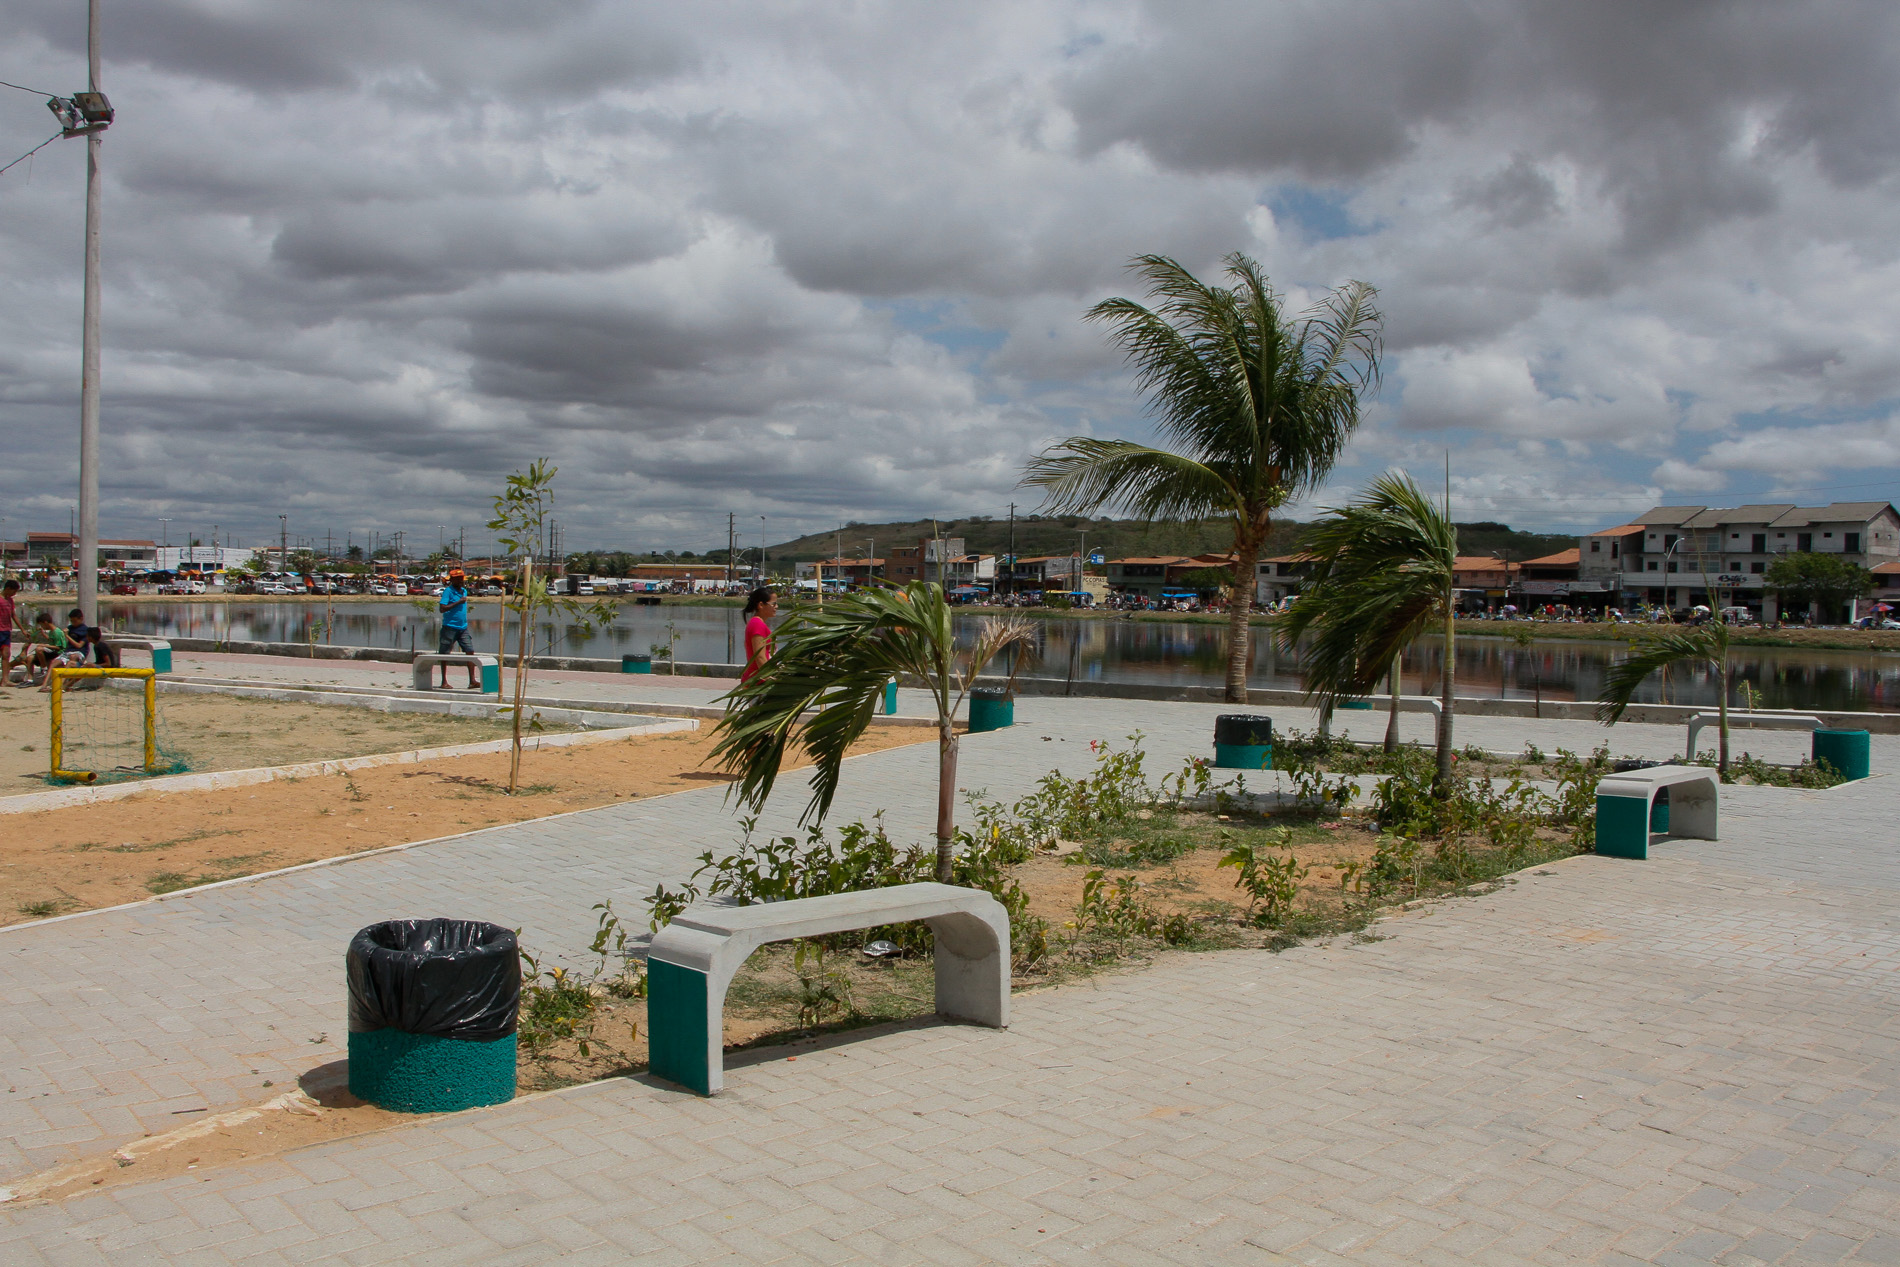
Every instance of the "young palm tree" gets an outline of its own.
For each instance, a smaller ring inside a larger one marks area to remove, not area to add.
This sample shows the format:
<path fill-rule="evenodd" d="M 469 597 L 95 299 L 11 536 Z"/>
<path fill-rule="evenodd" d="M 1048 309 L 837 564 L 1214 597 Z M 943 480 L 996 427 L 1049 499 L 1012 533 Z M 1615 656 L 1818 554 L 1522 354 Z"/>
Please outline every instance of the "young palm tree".
<path fill-rule="evenodd" d="M 1239 252 L 1225 259 L 1232 288 L 1205 284 L 1172 259 L 1147 254 L 1130 265 L 1147 280 L 1154 309 L 1120 297 L 1090 308 L 1086 319 L 1109 323 L 1156 415 L 1158 430 L 1179 452 L 1118 440 L 1073 437 L 1041 453 L 1027 467 L 1024 483 L 1042 487 L 1048 507 L 1057 513 L 1088 512 L 1115 505 L 1147 520 L 1225 518 L 1232 521 L 1235 559 L 1232 573 L 1226 699 L 1246 702 L 1255 567 L 1276 510 L 1292 496 L 1317 485 L 1330 471 L 1360 419 L 1360 398 L 1378 382 L 1381 320 L 1372 285 L 1350 281 L 1292 323 L 1256 262 Z"/>
<path fill-rule="evenodd" d="M 1005 647 L 1033 645 L 1037 630 L 1025 619 L 987 618 L 959 670 L 951 610 L 939 585 L 918 580 L 902 588 L 872 588 L 794 613 L 777 631 L 773 655 L 759 672 L 727 694 L 728 711 L 715 730 L 720 737 L 712 756 L 740 778 L 734 790 L 742 804 L 755 811 L 768 799 L 788 748 L 796 742 L 814 758 L 813 795 L 800 821 L 824 818 L 836 793 L 846 751 L 865 731 L 891 677 L 909 675 L 922 681 L 935 704 L 940 744 L 936 874 L 941 882 L 951 878 L 958 739 L 953 725 L 959 708 L 984 667 Z"/>
<path fill-rule="evenodd" d="M 1607 675 L 1604 695 L 1597 708 L 1599 719 L 1611 726 L 1621 719 L 1639 686 L 1653 673 L 1678 664 L 1706 664 L 1717 674 L 1719 727 L 1718 775 L 1725 780 L 1728 771 L 1730 733 L 1727 702 L 1733 685 L 1728 657 L 1728 626 L 1718 620 L 1706 625 L 1684 629 L 1647 639 L 1626 658 L 1612 665 Z"/>
<path fill-rule="evenodd" d="M 1307 693 L 1326 710 L 1342 698 L 1371 691 L 1406 646 L 1436 622 L 1442 622 L 1445 641 L 1437 747 L 1437 776 L 1448 781 L 1452 762 L 1456 530 L 1449 518 L 1406 474 L 1389 474 L 1377 478 L 1353 504 L 1326 512 L 1308 534 L 1306 549 L 1315 559 L 1301 596 L 1279 628 L 1289 650 L 1304 637 L 1309 641 L 1300 652 Z"/>

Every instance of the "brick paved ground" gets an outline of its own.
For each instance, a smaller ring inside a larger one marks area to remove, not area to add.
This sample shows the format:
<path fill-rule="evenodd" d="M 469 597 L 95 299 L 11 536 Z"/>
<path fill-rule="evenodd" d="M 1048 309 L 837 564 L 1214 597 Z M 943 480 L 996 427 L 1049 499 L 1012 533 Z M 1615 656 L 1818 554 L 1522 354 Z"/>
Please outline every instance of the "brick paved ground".
<path fill-rule="evenodd" d="M 729 1096 L 707 1103 L 638 1080 L 602 1084 L 215 1173 L 0 1214 L 0 1257 L 9 1262 L 370 1261 L 540 1262 L 571 1253 L 580 1261 L 1665 1261 L 1900 1261 L 1894 1194 L 1895 969 L 1900 957 L 1888 778 L 1822 794 L 1729 789 L 1720 844 L 1673 843 L 1647 865 L 1576 858 L 1499 891 L 1386 922 L 1377 943 L 1169 958 L 1152 970 L 1020 997 L 1009 1033 L 924 1025 L 735 1070 Z M 257 1099 L 261 1077 L 291 1075 L 341 1054 L 340 950 L 350 930 L 377 917 L 442 910 L 523 924 L 532 940 L 572 952 L 592 928 L 586 907 L 606 893 L 624 904 L 732 833 L 716 792 L 692 792 L 0 934 L 0 1063 L 12 1085 L 0 1108 L 0 1174 L 15 1174 L 147 1129 L 177 1106 Z M 1022 726 L 967 742 L 964 783 L 1011 796 L 1056 763 L 1075 769 L 1085 740 L 1142 726 L 1159 757 L 1204 751 L 1215 707 L 1043 700 L 1019 704 Z M 899 831 L 924 833 L 932 751 L 916 747 L 864 757 L 847 783 L 845 814 L 888 803 Z M 1516 748 L 1534 722 L 1473 718 L 1460 738 Z M 1670 751 L 1679 730 L 1620 727 L 1617 749 Z M 1591 747 L 1602 733 L 1574 723 L 1542 723 L 1539 744 Z M 1876 735 L 1875 768 L 1893 769 L 1900 742 Z"/>

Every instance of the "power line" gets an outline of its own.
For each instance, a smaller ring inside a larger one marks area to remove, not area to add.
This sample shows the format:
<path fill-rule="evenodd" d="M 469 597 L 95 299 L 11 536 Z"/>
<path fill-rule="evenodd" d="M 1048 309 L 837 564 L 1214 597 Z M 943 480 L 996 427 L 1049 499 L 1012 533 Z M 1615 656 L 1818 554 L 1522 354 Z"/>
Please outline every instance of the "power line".
<path fill-rule="evenodd" d="M 0 80 L 0 86 L 13 88 L 39 96 L 48 97 L 54 97 L 58 94 L 42 92 L 27 87 L 2 80 Z"/>
<path fill-rule="evenodd" d="M 55 141 L 63 138 L 64 132 L 59 132 L 7 164 L 0 168 L 0 173 L 4 173 L 12 167 L 30 158 L 40 150 Z"/>

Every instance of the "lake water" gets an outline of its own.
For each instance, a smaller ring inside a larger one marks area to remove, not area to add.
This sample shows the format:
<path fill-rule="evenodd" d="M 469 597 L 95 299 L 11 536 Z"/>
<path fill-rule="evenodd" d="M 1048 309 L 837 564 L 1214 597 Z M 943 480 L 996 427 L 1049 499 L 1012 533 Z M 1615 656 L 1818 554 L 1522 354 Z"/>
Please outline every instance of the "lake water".
<path fill-rule="evenodd" d="M 106 624 L 132 632 L 165 636 L 284 642 L 318 641 L 361 646 L 433 649 L 437 628 L 431 599 L 426 612 L 402 601 L 339 604 L 327 614 L 322 603 L 103 603 Z M 1039 619 L 1043 647 L 1027 675 L 1091 681 L 1218 685 L 1225 677 L 1225 627 L 1190 623 Z M 1900 711 L 1900 653 L 1737 648 L 1737 677 L 1754 685 L 1765 708 Z M 1531 699 L 1540 682 L 1545 699 L 1598 698 L 1615 645 L 1552 639 L 1521 648 L 1505 638 L 1485 637 L 1473 626 L 1460 626 L 1456 674 L 1459 694 Z M 537 629 L 536 652 L 610 659 L 667 643 L 669 623 L 678 636 L 678 656 L 682 661 L 735 663 L 742 656 L 741 619 L 738 608 L 690 607 L 647 608 L 625 605 L 613 626 L 589 632 L 545 622 Z M 1256 630 L 1251 685 L 1264 688 L 1299 688 L 1298 661 Z M 1715 684 L 1709 673 L 1675 670 L 1665 684 L 1652 679 L 1639 699 L 1684 704 L 1714 704 Z M 1443 642 L 1426 639 L 1404 658 L 1405 691 L 1435 693 Z M 494 601 L 475 600 L 470 633 L 479 651 L 494 651 L 500 627 Z M 978 617 L 959 619 L 960 636 L 972 637 Z"/>

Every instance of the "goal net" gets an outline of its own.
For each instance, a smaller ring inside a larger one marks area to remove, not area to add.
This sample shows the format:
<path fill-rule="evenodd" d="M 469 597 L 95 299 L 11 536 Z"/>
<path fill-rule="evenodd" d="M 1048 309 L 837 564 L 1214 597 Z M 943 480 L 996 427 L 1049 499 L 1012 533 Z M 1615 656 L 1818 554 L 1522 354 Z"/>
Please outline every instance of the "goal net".
<path fill-rule="evenodd" d="M 155 671 L 148 668 L 57 668 L 50 670 L 51 780 L 58 783 L 91 783 L 181 772 L 188 767 L 177 755 L 166 751 L 158 716 Z"/>

